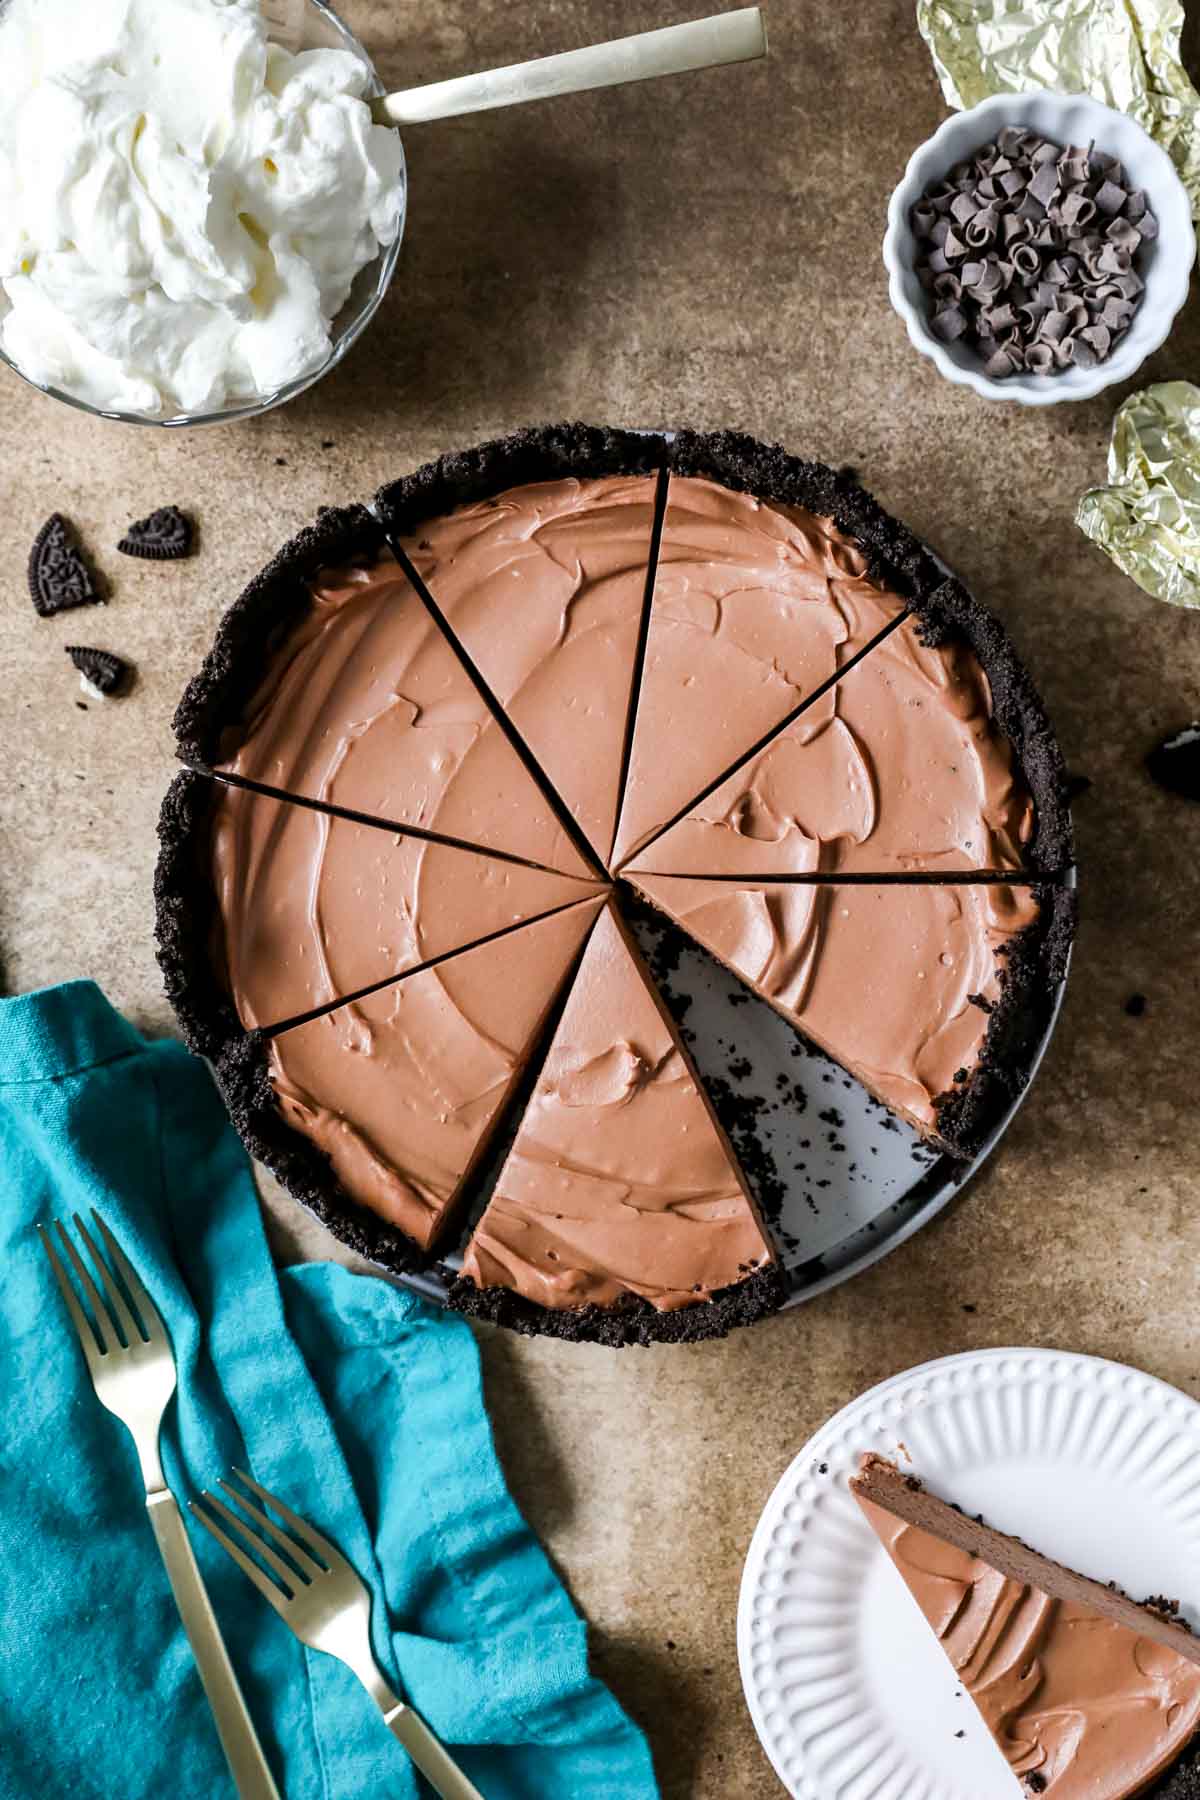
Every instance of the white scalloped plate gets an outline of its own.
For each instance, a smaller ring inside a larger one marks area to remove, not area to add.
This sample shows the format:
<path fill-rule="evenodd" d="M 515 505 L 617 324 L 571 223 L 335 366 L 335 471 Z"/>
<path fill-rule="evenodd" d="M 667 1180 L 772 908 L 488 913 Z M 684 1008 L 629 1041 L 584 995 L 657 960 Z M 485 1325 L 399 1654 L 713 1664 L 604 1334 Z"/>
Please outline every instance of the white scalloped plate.
<path fill-rule="evenodd" d="M 847 1479 L 865 1449 L 907 1460 L 934 1490 L 1076 1569 L 1139 1595 L 1178 1594 L 1193 1626 L 1200 1621 L 1186 1603 L 1200 1584 L 1200 1405 L 1157 1379 L 1100 1359 L 1031 1349 L 985 1351 L 950 1357 L 898 1375 L 851 1403 L 808 1442 L 779 1482 L 755 1530 L 743 1575 L 738 1614 L 738 1654 L 751 1717 L 771 1762 L 794 1800 L 1015 1800 L 1026 1791 L 1010 1772 L 910 1595 L 848 1492 Z"/>

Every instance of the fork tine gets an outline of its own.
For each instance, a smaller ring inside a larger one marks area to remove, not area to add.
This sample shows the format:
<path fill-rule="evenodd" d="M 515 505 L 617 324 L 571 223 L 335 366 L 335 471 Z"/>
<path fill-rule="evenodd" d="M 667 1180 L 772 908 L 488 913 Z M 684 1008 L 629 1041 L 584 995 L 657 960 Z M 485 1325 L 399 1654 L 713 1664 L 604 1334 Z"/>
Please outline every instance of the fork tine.
<path fill-rule="evenodd" d="M 127 1345 L 131 1346 L 142 1339 L 143 1334 L 103 1257 L 99 1251 L 81 1216 L 77 1212 L 74 1216 L 74 1224 L 87 1249 L 104 1288 L 111 1315 L 115 1318 L 119 1332 L 123 1333 Z"/>
<path fill-rule="evenodd" d="M 310 1552 L 315 1551 L 330 1570 L 351 1569 L 350 1565 L 335 1545 L 316 1530 L 309 1522 L 298 1515 L 245 1471 L 235 1468 L 233 1474 L 279 1514 L 292 1532 L 305 1542 Z"/>
<path fill-rule="evenodd" d="M 307 1579 L 287 1564 L 248 1522 L 228 1506 L 213 1492 L 205 1490 L 204 1497 L 208 1505 L 215 1510 L 232 1525 L 278 1576 L 286 1589 L 288 1598 L 294 1597 L 294 1591 L 308 1585 Z"/>
<path fill-rule="evenodd" d="M 165 1338 L 165 1327 L 155 1303 L 106 1222 L 96 1210 L 92 1208 L 92 1217 L 103 1239 L 111 1261 L 121 1277 L 138 1313 L 144 1336 L 151 1342 L 161 1336 Z"/>
<path fill-rule="evenodd" d="M 218 1542 L 250 1579 L 281 1616 L 286 1617 L 291 1595 L 283 1592 L 276 1584 L 228 1535 L 197 1501 L 190 1501 L 189 1508 L 195 1518 Z M 201 1496 L 208 1504 L 221 1505 L 206 1489 Z"/>
<path fill-rule="evenodd" d="M 311 1580 L 327 1572 L 326 1568 L 310 1554 L 308 1550 L 286 1533 L 250 1498 L 224 1480 L 220 1480 L 219 1485 L 247 1513 L 258 1522 L 287 1553 L 294 1558 Z M 278 1501 L 272 1500 L 271 1504 L 279 1506 Z M 250 1480 L 243 1475 L 242 1480 Z M 240 1470 L 233 1473 L 241 1475 Z"/>
<path fill-rule="evenodd" d="M 93 1372 L 102 1353 L 103 1337 L 101 1332 L 99 1346 L 97 1340 L 97 1332 L 80 1304 L 73 1285 L 60 1259 L 47 1229 L 39 1224 L 37 1228 L 43 1248 L 50 1262 L 57 1283 L 83 1348 L 89 1367 Z"/>
<path fill-rule="evenodd" d="M 61 1220 L 56 1220 L 55 1225 L 61 1244 L 83 1288 L 85 1296 L 91 1305 L 95 1332 L 101 1354 L 108 1354 L 114 1346 L 110 1340 L 117 1336 L 113 1320 L 105 1307 L 94 1281 L 71 1236 Z"/>

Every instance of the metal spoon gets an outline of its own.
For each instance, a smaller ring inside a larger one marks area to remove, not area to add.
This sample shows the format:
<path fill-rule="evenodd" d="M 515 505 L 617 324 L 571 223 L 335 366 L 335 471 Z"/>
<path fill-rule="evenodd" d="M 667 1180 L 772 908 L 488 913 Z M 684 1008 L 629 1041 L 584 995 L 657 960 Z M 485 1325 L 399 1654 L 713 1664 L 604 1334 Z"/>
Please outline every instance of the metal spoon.
<path fill-rule="evenodd" d="M 765 25 L 760 7 L 749 7 L 700 20 L 630 36 L 607 43 L 404 90 L 374 100 L 373 114 L 379 123 L 404 125 L 453 117 L 606 86 L 617 85 L 764 57 L 768 48 Z"/>

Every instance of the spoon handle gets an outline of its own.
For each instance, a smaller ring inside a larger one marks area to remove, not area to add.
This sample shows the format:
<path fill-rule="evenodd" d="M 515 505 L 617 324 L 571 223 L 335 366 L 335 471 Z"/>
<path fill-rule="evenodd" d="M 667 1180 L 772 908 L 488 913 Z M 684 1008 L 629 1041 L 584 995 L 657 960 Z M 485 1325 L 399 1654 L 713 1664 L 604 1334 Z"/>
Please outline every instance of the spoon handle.
<path fill-rule="evenodd" d="M 634 35 L 607 43 L 393 93 L 373 103 L 376 117 L 381 123 L 406 124 L 430 121 L 602 87 L 632 82 L 759 58 L 767 53 L 766 27 L 759 7 L 749 7 L 701 20 Z"/>

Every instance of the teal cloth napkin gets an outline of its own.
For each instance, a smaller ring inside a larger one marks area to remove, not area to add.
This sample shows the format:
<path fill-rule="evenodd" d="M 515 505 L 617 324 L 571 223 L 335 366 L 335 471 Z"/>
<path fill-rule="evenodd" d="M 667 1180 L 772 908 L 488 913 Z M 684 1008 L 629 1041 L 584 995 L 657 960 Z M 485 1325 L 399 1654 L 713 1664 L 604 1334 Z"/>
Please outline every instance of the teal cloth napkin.
<path fill-rule="evenodd" d="M 35 1221 L 101 1209 L 153 1294 L 171 1333 L 181 1384 L 163 1427 L 163 1467 L 181 1500 L 237 1464 L 248 1468 L 335 1540 L 371 1586 L 377 1660 L 455 1753 L 488 1800 L 649 1800 L 657 1791 L 645 1740 L 588 1670 L 585 1628 L 506 1489 L 493 1449 L 474 1342 L 466 1325 L 383 1283 L 325 1264 L 275 1271 L 268 1253 L 248 1164 L 205 1067 L 175 1043 L 146 1043 L 88 981 L 0 1002 L 0 1795 L 217 1799 L 233 1788 L 149 1528 L 132 1440 L 99 1403 L 34 1229 Z M 286 1800 L 343 1800 L 428 1793 L 354 1677 L 337 1662 L 303 1648 L 207 1535 L 193 1527 L 192 1540 L 260 1736 Z"/>

